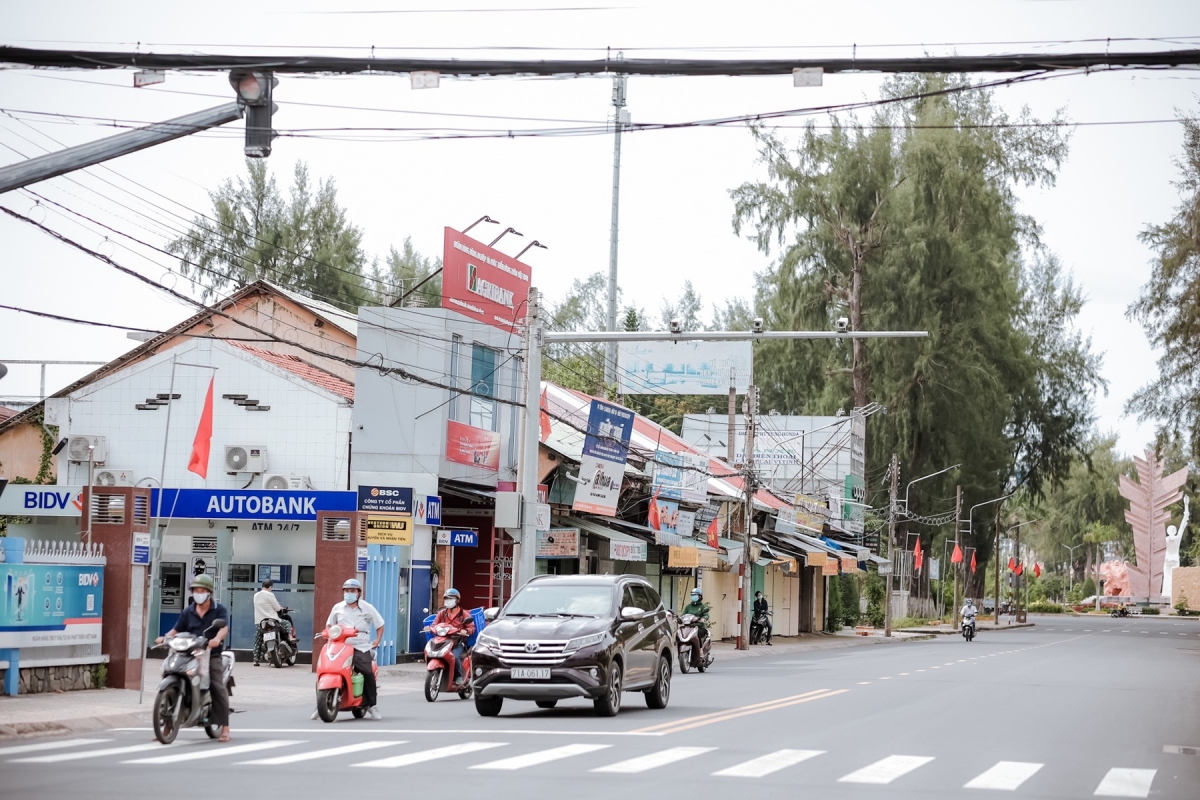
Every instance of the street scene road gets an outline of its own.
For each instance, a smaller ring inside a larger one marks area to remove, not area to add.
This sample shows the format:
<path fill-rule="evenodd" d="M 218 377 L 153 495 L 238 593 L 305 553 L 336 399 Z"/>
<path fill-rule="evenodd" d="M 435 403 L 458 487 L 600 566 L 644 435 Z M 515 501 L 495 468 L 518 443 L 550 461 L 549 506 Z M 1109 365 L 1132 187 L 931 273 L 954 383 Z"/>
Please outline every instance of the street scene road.
<path fill-rule="evenodd" d="M 792 654 L 786 648 L 756 648 L 752 657 L 718 661 L 707 674 L 675 675 L 668 709 L 652 712 L 632 694 L 617 718 L 596 719 L 589 704 L 566 702 L 549 711 L 510 701 L 498 718 L 481 719 L 470 702 L 450 698 L 427 704 L 417 689 L 384 697 L 382 721 L 355 720 L 344 714 L 332 725 L 308 721 L 311 703 L 234 713 L 234 741 L 224 745 L 209 741 L 200 730 L 185 730 L 174 746 L 155 743 L 147 726 L 0 744 L 3 797 L 145 797 L 147 786 L 184 776 L 208 775 L 235 794 L 265 785 L 273 795 L 306 797 L 346 790 L 437 793 L 449 787 L 466 795 L 608 797 L 627 791 L 648 791 L 663 798 L 746 791 L 765 797 L 896 798 L 987 796 L 989 790 L 1028 798 L 1133 797 L 1195 799 L 1200 781 L 1200 718 L 1190 713 L 1200 697 L 1193 680 L 1200 653 L 1200 623 L 1168 619 L 1113 620 L 1099 617 L 1038 618 L 1036 627 L 981 633 L 971 644 L 959 637 Z"/>

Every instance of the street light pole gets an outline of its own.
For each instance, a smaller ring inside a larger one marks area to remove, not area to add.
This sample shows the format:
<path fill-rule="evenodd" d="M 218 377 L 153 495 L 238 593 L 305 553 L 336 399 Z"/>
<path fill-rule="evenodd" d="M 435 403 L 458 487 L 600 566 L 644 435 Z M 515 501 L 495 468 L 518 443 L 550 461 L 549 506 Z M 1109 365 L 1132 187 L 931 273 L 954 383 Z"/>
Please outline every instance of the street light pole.
<path fill-rule="evenodd" d="M 891 564 L 886 583 L 885 595 L 885 637 L 891 637 L 892 611 L 891 613 L 892 597 L 893 575 L 895 571 L 895 553 L 894 549 L 895 533 L 895 520 L 897 509 L 898 461 L 897 455 L 894 453 L 891 460 L 890 469 L 890 480 L 888 526 L 888 557 Z"/>
<path fill-rule="evenodd" d="M 1070 551 L 1069 574 L 1069 591 L 1073 589 L 1074 559 L 1073 550 L 1084 546 L 1084 542 L 1073 546 L 1066 545 L 1060 543 L 1060 545 Z"/>

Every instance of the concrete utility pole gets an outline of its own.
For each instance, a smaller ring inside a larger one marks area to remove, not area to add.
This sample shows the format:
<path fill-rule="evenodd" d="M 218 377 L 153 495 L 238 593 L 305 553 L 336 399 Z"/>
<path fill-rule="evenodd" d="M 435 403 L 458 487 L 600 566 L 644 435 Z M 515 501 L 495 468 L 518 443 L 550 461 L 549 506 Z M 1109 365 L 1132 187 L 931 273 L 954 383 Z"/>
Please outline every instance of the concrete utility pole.
<path fill-rule="evenodd" d="M 221 106 L 183 116 L 88 143 L 23 161 L 0 169 L 0 193 L 9 191 L 189 135 L 239 119 L 243 116 L 243 106 L 236 101 Z"/>
<path fill-rule="evenodd" d="M 609 274 L 606 329 L 611 332 L 617 331 L 618 240 L 619 226 L 619 196 L 622 128 L 628 121 L 628 113 L 625 109 L 627 75 L 619 74 L 614 77 L 612 104 L 614 108 L 614 145 L 610 240 Z M 611 342 L 605 347 L 604 375 L 605 387 L 611 387 L 617 380 L 617 342 Z M 624 54 L 618 54 L 616 59 L 621 60 Z"/>
<path fill-rule="evenodd" d="M 961 562 L 958 564 L 953 564 L 954 574 L 954 626 L 957 631 L 959 624 L 959 575 Z M 955 544 L 958 548 L 961 529 L 961 523 L 960 518 L 961 514 L 962 496 L 961 485 L 957 485 L 956 491 L 955 532 Z"/>
<path fill-rule="evenodd" d="M 523 431 L 522 454 L 519 466 L 519 478 L 522 512 L 520 540 L 514 545 L 514 563 L 517 567 L 513 582 L 514 589 L 534 576 L 536 568 L 536 516 L 540 435 L 541 362 L 544 332 L 540 312 L 538 289 L 531 287 L 529 291 L 526 322 L 526 392 Z"/>
<path fill-rule="evenodd" d="M 731 466 L 735 465 L 736 448 L 736 368 L 730 367 L 730 384 L 728 400 L 728 421 L 727 444 L 727 463 Z"/>
<path fill-rule="evenodd" d="M 895 569 L 894 545 L 895 535 L 895 521 L 897 510 L 898 476 L 898 455 L 893 454 L 890 464 L 890 471 L 891 481 L 889 495 L 888 533 L 888 554 L 890 570 L 887 575 L 885 593 L 885 637 L 891 637 L 892 613 L 892 582 Z"/>
<path fill-rule="evenodd" d="M 746 399 L 746 437 L 745 498 L 743 536 L 743 551 L 739 571 L 738 593 L 739 605 L 738 615 L 739 631 L 736 649 L 743 650 L 749 649 L 750 609 L 750 588 L 747 584 L 752 580 L 753 572 L 749 565 L 751 538 L 751 521 L 753 517 L 753 501 L 756 485 L 754 469 L 754 439 L 756 424 L 758 399 L 756 386 L 751 382 L 748 388 Z"/>

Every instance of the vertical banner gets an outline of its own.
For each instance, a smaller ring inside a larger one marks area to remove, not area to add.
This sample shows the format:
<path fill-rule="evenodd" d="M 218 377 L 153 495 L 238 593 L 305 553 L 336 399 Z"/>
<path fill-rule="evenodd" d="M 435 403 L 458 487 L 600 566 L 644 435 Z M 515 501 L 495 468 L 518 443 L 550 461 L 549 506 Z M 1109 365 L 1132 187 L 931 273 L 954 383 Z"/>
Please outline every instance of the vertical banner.
<path fill-rule="evenodd" d="M 615 515 L 627 457 L 634 416 L 630 410 L 599 400 L 592 400 L 588 425 L 581 462 L 578 487 L 573 505 L 574 510 L 610 516 Z"/>

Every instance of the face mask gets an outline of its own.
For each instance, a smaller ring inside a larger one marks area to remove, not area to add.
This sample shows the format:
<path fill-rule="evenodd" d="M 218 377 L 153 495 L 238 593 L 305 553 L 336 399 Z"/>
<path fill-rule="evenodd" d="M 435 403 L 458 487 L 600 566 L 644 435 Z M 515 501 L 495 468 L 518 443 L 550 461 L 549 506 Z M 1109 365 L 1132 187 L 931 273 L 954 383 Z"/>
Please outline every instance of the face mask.
<path fill-rule="evenodd" d="M 208 601 L 210 597 L 210 593 L 205 591 L 200 591 L 198 592 L 193 592 L 192 597 L 196 604 L 203 604 Z"/>
<path fill-rule="evenodd" d="M 344 593 L 344 600 L 346 604 L 351 605 L 355 604 L 357 602 L 358 598 L 357 594 L 352 592 Z"/>
<path fill-rule="evenodd" d="M 454 608 L 457 604 L 457 599 L 451 598 L 445 600 L 445 608 Z"/>
<path fill-rule="evenodd" d="M 694 602 L 699 602 L 701 598 L 700 597 L 699 595 L 692 595 L 691 597 L 691 601 Z"/>

